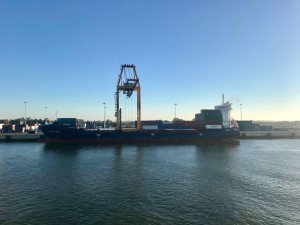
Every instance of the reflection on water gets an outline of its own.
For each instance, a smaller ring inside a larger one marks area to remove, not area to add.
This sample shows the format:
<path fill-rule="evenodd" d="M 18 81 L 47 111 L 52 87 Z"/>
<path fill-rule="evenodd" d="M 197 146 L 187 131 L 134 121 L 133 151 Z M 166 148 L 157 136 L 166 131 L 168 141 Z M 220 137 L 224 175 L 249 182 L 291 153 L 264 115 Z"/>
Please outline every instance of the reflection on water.
<path fill-rule="evenodd" d="M 169 148 L 176 147 L 197 146 L 198 150 L 209 151 L 218 149 L 219 150 L 232 149 L 240 144 L 240 140 L 232 140 L 230 141 L 207 142 L 202 142 L 195 144 L 196 143 L 186 144 L 164 144 L 162 143 L 158 144 L 152 143 L 154 144 L 145 144 L 141 143 L 135 144 L 124 144 L 126 145 L 118 144 L 82 144 L 76 143 L 72 144 L 50 143 L 44 143 L 44 151 L 53 151 L 53 152 L 66 154 L 67 153 L 76 153 L 83 150 L 93 150 L 114 149 L 116 155 L 121 154 L 122 149 L 128 149 L 128 148 L 140 150 L 151 147 L 162 148 L 166 147 Z"/>
<path fill-rule="evenodd" d="M 154 144 L 122 145 L 71 145 L 31 143 L 18 143 L 0 144 L 0 223 L 17 224 L 58 224 L 62 222 L 68 224 L 228 224 L 275 224 L 296 224 L 299 220 L 299 202 L 296 196 L 300 187 L 299 163 L 300 157 L 299 140 L 258 140 L 242 140 L 242 141 L 219 143 L 203 143 L 186 145 L 158 145 Z"/>

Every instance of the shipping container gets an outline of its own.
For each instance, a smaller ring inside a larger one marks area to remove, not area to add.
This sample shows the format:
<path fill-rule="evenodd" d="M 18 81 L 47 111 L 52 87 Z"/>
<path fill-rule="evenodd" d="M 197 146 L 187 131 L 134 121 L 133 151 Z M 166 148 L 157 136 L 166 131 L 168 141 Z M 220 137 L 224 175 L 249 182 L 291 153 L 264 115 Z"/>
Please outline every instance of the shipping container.
<path fill-rule="evenodd" d="M 201 113 L 195 115 L 195 121 L 197 122 L 201 122 L 201 123 L 209 125 L 210 124 L 222 124 L 223 122 L 222 114 L 220 110 L 201 110 Z"/>
<path fill-rule="evenodd" d="M 71 127 L 76 127 L 76 118 L 58 118 L 57 121 L 58 124 L 65 125 Z"/>
<path fill-rule="evenodd" d="M 249 120 L 244 120 L 242 121 L 237 121 L 237 122 L 239 126 L 240 131 L 254 131 L 255 129 L 255 123 L 254 125 L 252 120 L 248 121 Z"/>
<path fill-rule="evenodd" d="M 144 125 L 157 125 L 157 121 L 156 120 L 152 120 L 150 121 L 142 121 L 141 124 Z"/>

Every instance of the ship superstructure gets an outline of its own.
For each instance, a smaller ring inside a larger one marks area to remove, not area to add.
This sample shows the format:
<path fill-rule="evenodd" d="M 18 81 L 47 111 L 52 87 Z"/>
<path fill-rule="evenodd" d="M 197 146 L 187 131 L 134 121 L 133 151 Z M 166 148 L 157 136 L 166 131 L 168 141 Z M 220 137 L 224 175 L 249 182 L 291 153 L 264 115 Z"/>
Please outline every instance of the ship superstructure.
<path fill-rule="evenodd" d="M 230 112 L 232 109 L 231 105 L 233 104 L 228 102 L 225 102 L 224 99 L 224 93 L 222 96 L 222 104 L 220 105 L 215 106 L 216 111 L 217 110 L 220 110 L 222 114 L 223 122 L 223 126 L 226 127 L 231 127 L 231 117 Z"/>

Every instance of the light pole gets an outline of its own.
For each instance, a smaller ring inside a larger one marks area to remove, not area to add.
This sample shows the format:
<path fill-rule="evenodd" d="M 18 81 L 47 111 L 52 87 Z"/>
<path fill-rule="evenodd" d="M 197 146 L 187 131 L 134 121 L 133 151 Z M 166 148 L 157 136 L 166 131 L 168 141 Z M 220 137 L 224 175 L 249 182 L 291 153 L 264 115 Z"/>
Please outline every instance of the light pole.
<path fill-rule="evenodd" d="M 104 117 L 103 128 L 105 128 L 106 112 L 106 105 L 105 107 L 106 103 L 105 102 L 103 103 L 104 109 Z"/>
<path fill-rule="evenodd" d="M 24 102 L 25 106 L 25 117 L 24 118 L 25 128 L 26 130 L 26 108 L 27 102 L 26 101 Z"/>
<path fill-rule="evenodd" d="M 175 116 L 174 120 L 176 120 L 177 116 L 176 113 L 176 109 L 177 103 L 174 104 L 175 108 Z"/>
<path fill-rule="evenodd" d="M 242 120 L 242 104 L 240 104 L 240 110 L 241 122 Z"/>
<path fill-rule="evenodd" d="M 242 104 L 240 104 L 240 114 L 241 118 L 240 125 L 240 131 L 244 130 L 242 128 Z"/>
<path fill-rule="evenodd" d="M 47 118 L 47 105 L 45 108 L 45 121 Z"/>

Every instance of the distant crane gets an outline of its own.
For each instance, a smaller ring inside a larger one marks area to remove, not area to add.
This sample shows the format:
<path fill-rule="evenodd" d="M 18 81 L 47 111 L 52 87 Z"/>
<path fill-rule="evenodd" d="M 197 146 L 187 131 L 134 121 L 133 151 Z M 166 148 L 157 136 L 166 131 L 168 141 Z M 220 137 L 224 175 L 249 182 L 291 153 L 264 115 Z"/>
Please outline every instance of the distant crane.
<path fill-rule="evenodd" d="M 117 119 L 116 128 L 116 129 L 121 130 L 122 128 L 121 122 L 122 120 L 122 115 L 121 109 L 119 105 L 119 94 L 122 90 L 124 95 L 125 93 L 129 99 L 134 91 L 138 92 L 137 93 L 137 124 L 136 129 L 141 129 L 141 101 L 140 86 L 139 79 L 136 72 L 135 65 L 131 64 L 123 64 L 122 66 L 121 64 L 121 69 L 117 85 L 117 90 L 115 94 L 115 115 Z"/>

